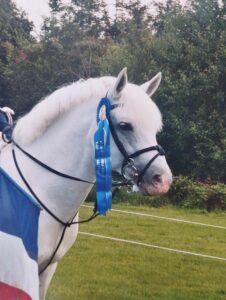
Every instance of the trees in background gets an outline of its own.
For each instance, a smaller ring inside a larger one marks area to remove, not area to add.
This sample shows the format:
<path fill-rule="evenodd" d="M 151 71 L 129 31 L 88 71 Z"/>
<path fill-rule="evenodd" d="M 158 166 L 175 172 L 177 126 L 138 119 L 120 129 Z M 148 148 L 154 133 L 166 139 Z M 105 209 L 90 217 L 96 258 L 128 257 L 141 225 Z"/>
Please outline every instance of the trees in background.
<path fill-rule="evenodd" d="M 11 1 L 3 0 L 0 6 L 0 26 L 1 30 L 0 51 L 0 105 L 12 105 L 19 113 L 26 112 L 42 97 L 61 85 L 82 78 L 103 75 L 115 75 L 122 67 L 127 66 L 130 80 L 139 84 L 149 79 L 159 71 L 163 72 L 163 83 L 154 98 L 162 112 L 165 126 L 159 137 L 160 142 L 167 150 L 170 163 L 175 174 L 184 174 L 203 180 L 226 181 L 226 174 L 224 168 L 226 164 L 226 108 L 225 99 L 226 79 L 225 75 L 226 65 L 226 35 L 225 4 L 219 5 L 218 0 L 191 0 L 187 6 L 183 8 L 176 0 L 168 0 L 165 5 L 156 3 L 156 14 L 138 0 L 117 0 L 115 16 L 110 18 L 105 2 L 101 0 L 73 0 L 66 7 L 61 0 L 50 0 L 49 4 L 52 10 L 51 16 L 45 20 L 40 37 L 36 40 L 31 36 L 32 25 L 26 18 L 24 14 L 18 11 Z"/>
<path fill-rule="evenodd" d="M 102 62 L 103 70 L 108 71 L 112 70 L 116 73 L 122 65 L 128 65 L 131 79 L 138 83 L 147 80 L 160 70 L 163 74 L 162 85 L 154 97 L 162 112 L 165 126 L 159 138 L 161 143 L 166 148 L 175 174 L 185 174 L 203 180 L 226 180 L 225 168 L 226 162 L 226 98 L 226 54 L 225 50 L 226 36 L 225 5 L 220 6 L 217 0 L 192 0 L 188 6 L 183 8 L 177 1 L 168 0 L 165 5 L 156 4 L 157 14 L 151 17 L 147 14 L 146 7 L 137 2 L 136 8 L 139 12 L 140 22 L 135 21 L 135 17 L 123 19 L 124 24 L 128 22 L 132 33 L 128 30 L 126 35 L 119 36 L 117 43 L 113 43 L 107 50 Z"/>
<path fill-rule="evenodd" d="M 18 10 L 13 2 L 6 0 L 1 0 L 0 7 L 0 105 L 4 104 L 9 103 L 9 105 L 14 105 L 13 97 L 15 96 L 13 89 L 13 85 L 12 76 L 13 70 L 12 66 L 18 63 L 26 58 L 26 55 L 23 50 L 22 44 L 26 43 L 30 43 L 35 39 L 31 36 L 31 32 L 33 27 L 32 23 L 28 21 L 24 13 Z"/>
<path fill-rule="evenodd" d="M 170 156 L 177 174 L 181 172 L 206 180 L 207 179 L 226 180 L 224 167 L 226 163 L 226 98 L 226 79 L 225 75 L 226 57 L 225 47 L 226 43 L 226 33 L 225 6 L 221 7 L 216 0 L 193 0 L 188 8 L 182 9 L 178 4 L 170 5 L 164 9 L 160 9 L 155 23 L 157 36 L 160 50 L 155 58 L 159 66 L 163 71 L 164 79 L 162 87 L 157 97 L 165 117 L 165 129 L 162 136 L 165 143 L 169 144 Z M 173 138 L 172 132 L 176 133 L 176 139 Z"/>

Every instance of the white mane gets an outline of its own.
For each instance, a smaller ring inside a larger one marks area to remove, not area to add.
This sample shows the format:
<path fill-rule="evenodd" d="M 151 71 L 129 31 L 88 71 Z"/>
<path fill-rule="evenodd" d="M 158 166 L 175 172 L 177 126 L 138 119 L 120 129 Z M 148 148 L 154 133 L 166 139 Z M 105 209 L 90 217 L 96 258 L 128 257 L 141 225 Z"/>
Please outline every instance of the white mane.
<path fill-rule="evenodd" d="M 26 145 L 30 144 L 44 133 L 53 122 L 63 114 L 67 112 L 75 107 L 80 103 L 88 100 L 95 95 L 100 98 L 104 96 L 108 90 L 111 85 L 114 84 L 115 78 L 113 77 L 103 77 L 101 78 L 93 78 L 86 80 L 81 80 L 66 86 L 60 88 L 45 98 L 39 103 L 27 114 L 18 121 L 14 131 L 13 135 L 16 141 L 22 145 Z"/>

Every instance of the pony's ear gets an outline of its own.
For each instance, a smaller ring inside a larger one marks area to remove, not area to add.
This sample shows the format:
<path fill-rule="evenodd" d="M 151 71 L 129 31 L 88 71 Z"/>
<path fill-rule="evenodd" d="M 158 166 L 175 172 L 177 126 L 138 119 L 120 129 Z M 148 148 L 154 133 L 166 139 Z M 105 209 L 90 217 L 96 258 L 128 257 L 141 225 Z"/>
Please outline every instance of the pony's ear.
<path fill-rule="evenodd" d="M 127 68 L 125 68 L 127 67 L 123 68 L 120 72 L 117 77 L 116 82 L 113 88 L 112 93 L 113 97 L 115 98 L 119 98 L 120 96 L 122 91 L 126 85 L 128 80 L 127 77 Z"/>
<path fill-rule="evenodd" d="M 162 76 L 160 71 L 158 74 L 154 76 L 151 80 L 141 85 L 141 88 L 151 97 L 155 92 L 158 88 L 160 84 Z"/>

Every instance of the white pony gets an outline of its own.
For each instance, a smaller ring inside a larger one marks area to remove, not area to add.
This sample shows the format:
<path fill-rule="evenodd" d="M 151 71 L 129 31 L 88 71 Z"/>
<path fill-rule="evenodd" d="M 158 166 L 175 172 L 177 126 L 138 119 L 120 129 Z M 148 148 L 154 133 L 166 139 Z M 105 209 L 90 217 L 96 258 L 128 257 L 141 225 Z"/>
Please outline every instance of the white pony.
<path fill-rule="evenodd" d="M 13 139 L 28 152 L 43 162 L 61 172 L 90 181 L 95 181 L 95 172 L 93 138 L 96 127 L 96 109 L 99 101 L 107 93 L 112 105 L 118 106 L 110 112 L 115 129 L 128 154 L 144 148 L 156 145 L 156 133 L 162 129 L 161 115 L 155 103 L 149 99 L 157 89 L 161 80 L 161 73 L 157 74 L 154 78 L 140 86 L 135 85 L 127 82 L 127 72 L 125 67 L 119 74 L 117 78 L 111 77 L 104 77 L 77 82 L 59 89 L 47 97 L 33 108 L 30 112 L 19 120 L 14 130 Z M 22 153 L 19 149 L 15 148 L 17 159 L 25 177 L 37 195 L 53 213 L 66 222 L 72 219 L 91 190 L 92 184 L 68 180 L 52 173 L 41 167 Z M 47 264 L 61 236 L 63 227 L 43 209 L 40 216 L 39 227 L 39 249 L 38 262 L 40 271 Z M 143 194 L 150 195 L 163 193 L 167 192 L 172 181 L 172 175 L 164 156 L 159 155 L 152 163 L 143 176 L 138 188 Z M 40 276 L 40 299 L 44 300 L 50 282 L 60 260 L 73 244 L 78 234 L 78 224 L 67 229 L 62 243 L 49 267 Z M 29 193 L 17 171 L 14 164 L 11 151 L 12 144 L 2 150 L 0 164 L 13 179 Z M 113 170 L 120 172 L 122 163 L 124 158 L 112 138 L 111 142 L 112 164 Z M 143 168 L 157 152 L 152 151 L 144 153 L 133 160 L 138 170 Z M 77 214 L 75 221 L 79 219 Z"/>

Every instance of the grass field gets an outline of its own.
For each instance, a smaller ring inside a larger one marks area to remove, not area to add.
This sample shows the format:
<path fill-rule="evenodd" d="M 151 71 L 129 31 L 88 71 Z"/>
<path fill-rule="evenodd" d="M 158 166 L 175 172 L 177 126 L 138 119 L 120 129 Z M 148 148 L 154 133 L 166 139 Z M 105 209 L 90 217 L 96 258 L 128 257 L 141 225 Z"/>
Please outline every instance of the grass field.
<path fill-rule="evenodd" d="M 201 257 L 173 252 L 161 249 L 156 249 L 145 246 L 125 243 L 118 241 L 107 240 L 96 237 L 79 234 L 77 242 L 60 263 L 49 290 L 47 300 L 69 300 L 73 299 L 86 300 L 91 299 L 106 300 L 137 300 L 141 299 L 198 300 L 217 300 L 226 299 L 226 261 L 210 258 Z M 99 217 L 90 223 L 81 225 L 79 231 L 134 241 L 138 241 L 143 243 L 214 256 L 226 258 L 226 213 L 221 212 L 209 213 L 198 211 L 179 210 L 171 207 L 157 208 L 152 208 L 145 206 L 134 206 L 127 204 L 119 204 L 112 207 L 116 209 L 138 212 L 171 218 L 175 218 L 225 227 L 225 229 L 209 227 L 144 216 L 135 215 L 112 211 L 105 217 Z M 91 208 L 83 207 L 80 215 L 83 219 L 90 214 Z"/>

